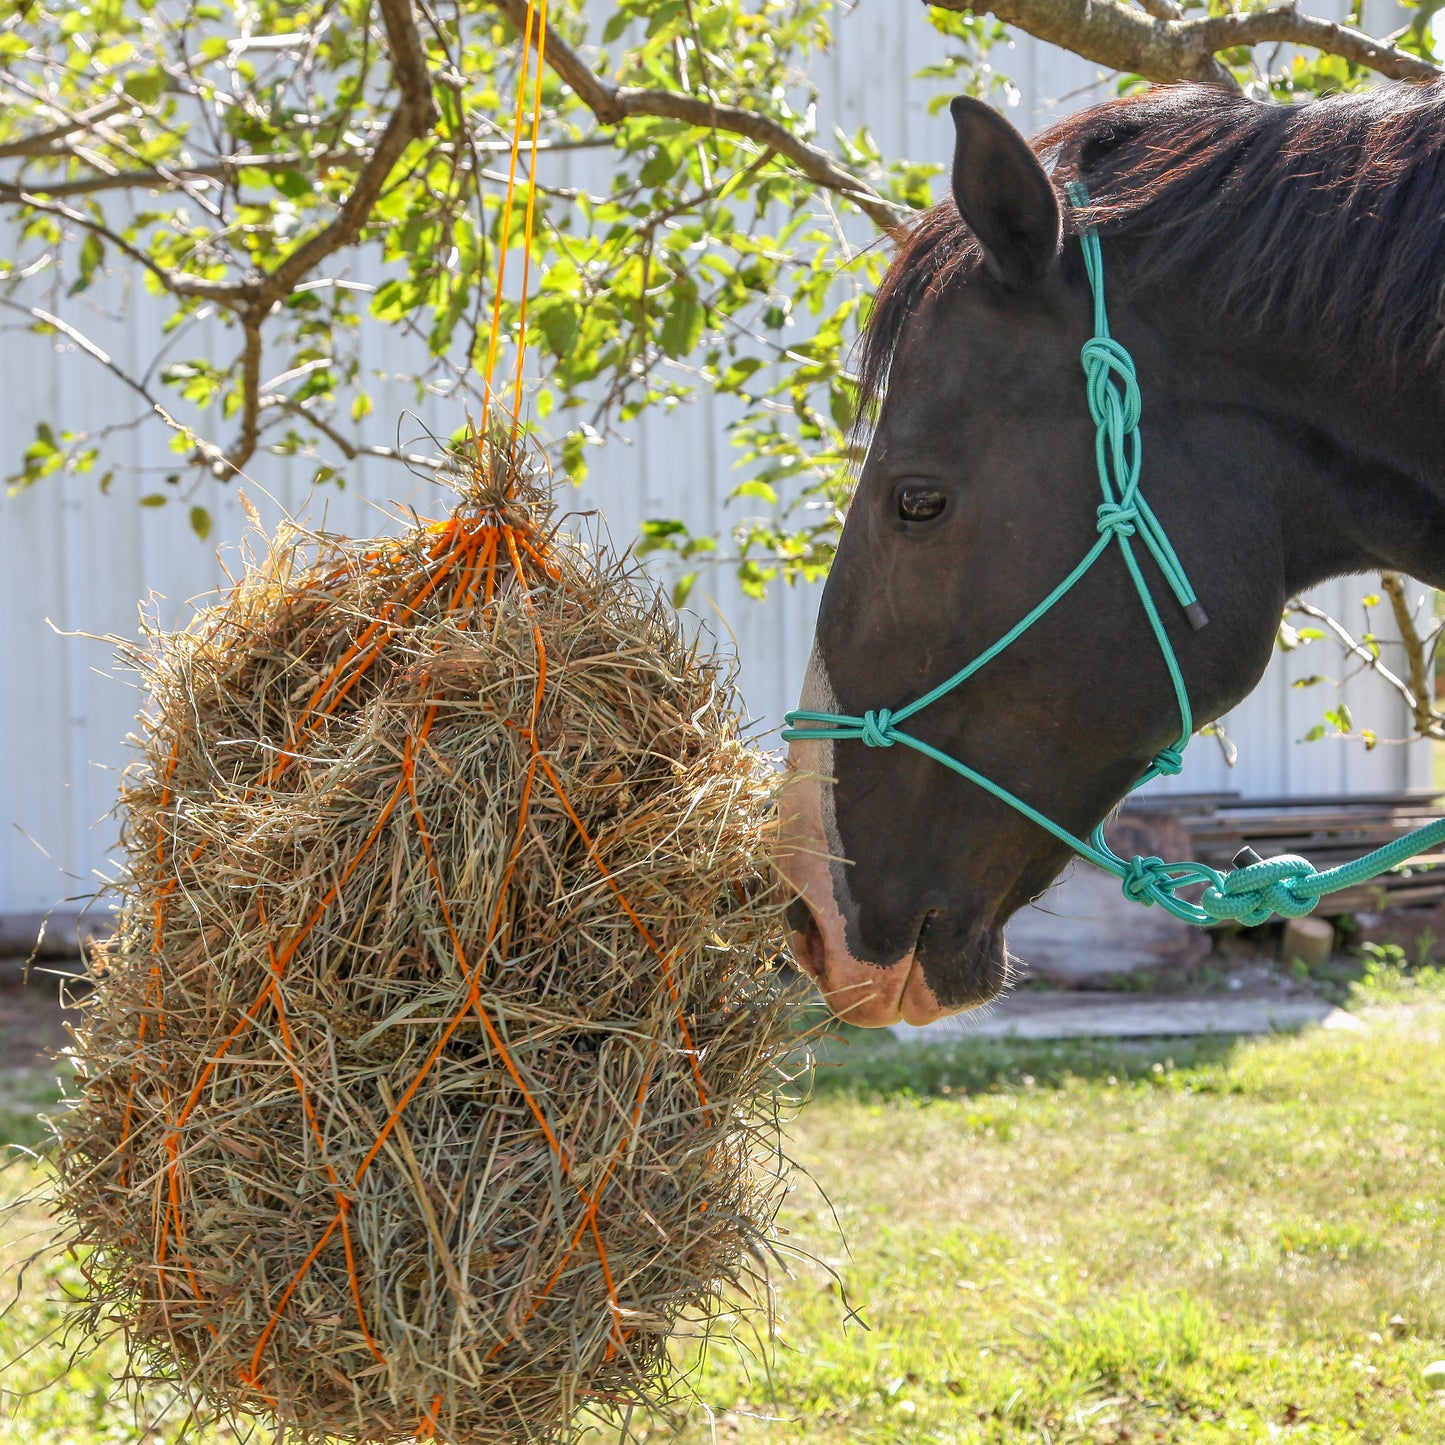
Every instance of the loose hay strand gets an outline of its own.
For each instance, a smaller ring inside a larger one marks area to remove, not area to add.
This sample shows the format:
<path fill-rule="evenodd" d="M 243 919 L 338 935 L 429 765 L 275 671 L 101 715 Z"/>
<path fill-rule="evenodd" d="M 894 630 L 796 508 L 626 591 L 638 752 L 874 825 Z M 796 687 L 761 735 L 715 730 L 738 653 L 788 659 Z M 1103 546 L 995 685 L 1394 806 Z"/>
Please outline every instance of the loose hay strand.
<path fill-rule="evenodd" d="M 455 515 L 391 541 L 355 542 L 289 529 L 183 632 L 150 636 L 140 762 L 125 777 L 120 930 L 93 960 L 98 983 L 76 1035 L 77 1101 L 59 1121 L 57 1195 L 91 1284 L 81 1317 L 122 1326 L 135 1387 L 171 1380 L 222 1417 L 272 1414 L 303 1440 L 398 1441 L 423 1436 L 488 1445 L 571 1439 L 581 1407 L 665 1404 L 679 1387 L 667 1342 L 679 1319 L 709 1316 L 763 1258 L 782 1184 L 773 1083 L 795 1036 L 773 969 L 781 905 L 770 885 L 774 774 L 741 740 L 731 677 L 689 637 L 636 567 L 550 531 L 550 498 L 514 448 L 496 444 L 473 457 Z"/>

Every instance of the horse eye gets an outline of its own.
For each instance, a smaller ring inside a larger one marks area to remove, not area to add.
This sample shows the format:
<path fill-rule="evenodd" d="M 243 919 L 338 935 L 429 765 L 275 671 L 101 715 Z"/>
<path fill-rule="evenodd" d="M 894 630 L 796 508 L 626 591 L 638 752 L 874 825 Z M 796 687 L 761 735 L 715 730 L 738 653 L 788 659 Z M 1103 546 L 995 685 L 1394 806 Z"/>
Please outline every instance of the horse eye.
<path fill-rule="evenodd" d="M 898 514 L 904 520 L 921 522 L 935 519 L 943 513 L 947 503 L 947 494 L 938 487 L 927 484 L 908 484 L 899 488 L 897 495 Z"/>

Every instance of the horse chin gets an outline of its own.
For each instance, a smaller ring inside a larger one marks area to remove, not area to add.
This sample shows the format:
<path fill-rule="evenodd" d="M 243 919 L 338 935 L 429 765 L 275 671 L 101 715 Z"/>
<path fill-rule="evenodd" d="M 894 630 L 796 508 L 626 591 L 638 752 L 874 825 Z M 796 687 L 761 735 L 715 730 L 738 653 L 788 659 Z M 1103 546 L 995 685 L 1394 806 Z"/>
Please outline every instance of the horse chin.
<path fill-rule="evenodd" d="M 996 1000 L 1009 986 L 1014 976 L 1002 929 L 973 924 L 958 928 L 939 915 L 930 915 L 925 922 L 914 951 L 918 971 L 928 980 L 931 994 L 938 1000 L 942 1014 L 951 1014 L 977 1008 Z"/>
<path fill-rule="evenodd" d="M 890 966 L 875 964 L 855 958 L 840 938 L 829 940 L 826 922 L 801 897 L 789 909 L 792 954 L 799 968 L 811 978 L 828 1007 L 839 1019 L 859 1027 L 885 1027 L 901 1023 L 922 1026 L 997 995 L 998 987 L 987 993 L 974 989 L 965 1003 L 949 1003 L 939 998 L 925 973 L 916 947 Z"/>

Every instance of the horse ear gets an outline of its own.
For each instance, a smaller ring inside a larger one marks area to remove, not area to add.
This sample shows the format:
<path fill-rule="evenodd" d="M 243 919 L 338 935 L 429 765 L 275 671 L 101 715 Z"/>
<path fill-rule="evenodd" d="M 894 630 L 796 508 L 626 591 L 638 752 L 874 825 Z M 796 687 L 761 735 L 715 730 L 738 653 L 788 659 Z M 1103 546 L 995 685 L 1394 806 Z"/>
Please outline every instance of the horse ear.
<path fill-rule="evenodd" d="M 1062 223 L 1059 204 L 1049 177 L 1021 134 L 992 108 L 971 97 L 960 96 L 949 105 L 957 132 L 951 188 L 961 217 L 981 243 L 988 268 L 1005 286 L 1018 287 L 1040 280 L 1048 272 L 1060 248 Z"/>

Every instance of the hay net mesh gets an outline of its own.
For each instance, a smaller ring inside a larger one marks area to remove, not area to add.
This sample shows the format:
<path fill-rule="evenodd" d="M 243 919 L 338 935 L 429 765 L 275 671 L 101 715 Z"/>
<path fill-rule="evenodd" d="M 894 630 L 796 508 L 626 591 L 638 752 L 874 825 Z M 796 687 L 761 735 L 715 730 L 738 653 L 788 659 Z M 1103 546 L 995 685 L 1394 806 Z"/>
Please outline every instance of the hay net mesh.
<path fill-rule="evenodd" d="M 167 1380 L 209 1415 L 275 1417 L 302 1439 L 557 1440 L 576 1433 L 579 1407 L 667 1403 L 679 1383 L 667 1342 L 681 1319 L 705 1319 L 758 1274 L 782 1185 L 773 1080 L 793 1035 L 774 975 L 781 906 L 767 886 L 774 786 L 771 767 L 741 739 L 730 672 L 696 643 L 634 566 L 550 531 L 548 495 L 513 449 L 494 447 L 474 459 L 454 515 L 393 540 L 356 542 L 294 530 L 278 535 L 218 604 L 139 651 L 150 699 L 120 804 L 126 860 L 118 934 L 92 960 L 97 984 L 75 1037 L 76 1105 L 59 1121 L 57 1194 L 88 1282 L 82 1324 L 123 1333 L 132 1389 Z"/>

